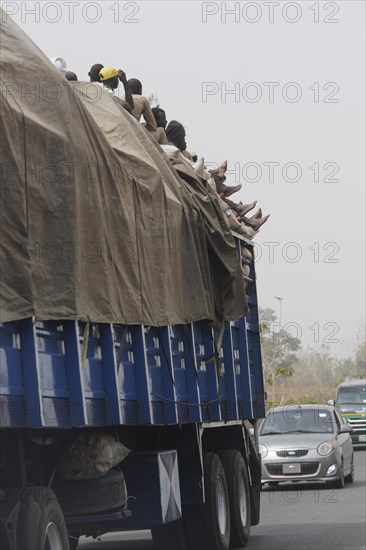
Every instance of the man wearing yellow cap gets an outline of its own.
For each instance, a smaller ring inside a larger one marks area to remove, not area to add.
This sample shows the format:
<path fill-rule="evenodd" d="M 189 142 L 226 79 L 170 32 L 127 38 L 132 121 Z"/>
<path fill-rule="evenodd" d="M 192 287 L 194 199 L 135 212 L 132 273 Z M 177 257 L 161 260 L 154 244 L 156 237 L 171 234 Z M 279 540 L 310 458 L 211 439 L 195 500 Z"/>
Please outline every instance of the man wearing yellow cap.
<path fill-rule="evenodd" d="M 134 107 L 134 103 L 133 98 L 128 86 L 126 74 L 121 69 L 117 71 L 114 67 L 106 66 L 101 69 L 99 73 L 100 81 L 102 84 L 102 88 L 113 97 L 116 97 L 115 91 L 118 86 L 120 80 L 124 86 L 125 96 L 125 101 L 119 98 L 117 98 L 121 103 L 125 109 L 131 112 Z"/>

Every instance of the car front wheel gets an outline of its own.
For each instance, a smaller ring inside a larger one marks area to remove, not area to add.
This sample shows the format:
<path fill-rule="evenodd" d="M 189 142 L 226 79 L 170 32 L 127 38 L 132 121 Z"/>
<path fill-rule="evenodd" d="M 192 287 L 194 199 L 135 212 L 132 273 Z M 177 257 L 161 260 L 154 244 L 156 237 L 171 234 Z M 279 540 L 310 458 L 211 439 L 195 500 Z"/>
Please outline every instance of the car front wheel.
<path fill-rule="evenodd" d="M 334 488 L 340 489 L 344 488 L 345 481 L 344 472 L 343 462 L 342 460 L 341 466 L 341 470 L 340 477 L 333 483 Z"/>
<path fill-rule="evenodd" d="M 354 459 L 352 456 L 351 468 L 350 473 L 344 478 L 346 483 L 352 483 L 354 480 Z"/>

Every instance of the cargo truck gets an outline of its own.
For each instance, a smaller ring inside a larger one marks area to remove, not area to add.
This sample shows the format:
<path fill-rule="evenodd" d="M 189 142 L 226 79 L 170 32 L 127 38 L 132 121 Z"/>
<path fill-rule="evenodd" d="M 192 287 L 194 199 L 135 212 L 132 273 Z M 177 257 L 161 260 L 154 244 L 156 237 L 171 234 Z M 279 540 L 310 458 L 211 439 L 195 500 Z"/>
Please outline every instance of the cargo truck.
<path fill-rule="evenodd" d="M 1 116 L 3 121 L 2 150 L 1 256 L 2 260 L 0 351 L 1 489 L 0 548 L 15 550 L 76 549 L 80 535 L 96 537 L 111 531 L 150 529 L 157 548 L 218 549 L 247 545 L 251 526 L 259 523 L 261 471 L 257 442 L 257 422 L 265 413 L 253 243 L 240 235 L 231 233 L 216 199 L 196 176 L 178 162 L 173 166 L 143 128 L 95 85 L 67 84 L 38 49 L 10 19 L 2 14 Z M 91 90 L 99 99 L 90 101 Z"/>
<path fill-rule="evenodd" d="M 1 330 L 2 543 L 13 549 L 67 548 L 63 535 L 66 525 L 73 548 L 81 535 L 97 536 L 105 532 L 151 528 L 158 547 L 218 548 L 241 547 L 248 542 L 250 526 L 259 522 L 260 484 L 261 471 L 256 439 L 249 430 L 264 414 L 263 389 L 254 269 L 253 265 L 247 290 L 251 311 L 250 316 L 226 323 L 220 350 L 214 348 L 219 336 L 207 322 L 161 327 L 91 324 L 86 345 L 86 324 L 72 320 L 39 322 L 31 318 L 3 324 Z M 133 451 L 121 464 L 121 472 L 115 471 L 97 480 L 79 482 L 59 480 L 54 476 L 59 450 L 72 433 L 94 429 L 111 434 Z"/>

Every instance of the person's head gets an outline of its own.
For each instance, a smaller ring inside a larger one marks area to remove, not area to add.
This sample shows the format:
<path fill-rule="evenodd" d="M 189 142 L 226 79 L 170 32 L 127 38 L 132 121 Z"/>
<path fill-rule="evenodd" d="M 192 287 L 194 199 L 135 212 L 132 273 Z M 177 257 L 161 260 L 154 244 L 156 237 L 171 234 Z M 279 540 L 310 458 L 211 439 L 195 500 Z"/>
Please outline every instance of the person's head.
<path fill-rule="evenodd" d="M 186 150 L 187 145 L 185 140 L 186 134 L 185 130 L 182 124 L 175 120 L 171 120 L 166 129 L 166 133 L 168 141 L 177 147 L 181 151 Z"/>
<path fill-rule="evenodd" d="M 152 112 L 156 121 L 158 127 L 166 128 L 167 122 L 165 111 L 162 109 L 157 107 L 153 107 L 155 108 L 152 108 Z"/>
<path fill-rule="evenodd" d="M 119 79 L 117 70 L 114 67 L 108 66 L 101 69 L 99 74 L 101 82 L 113 89 L 117 88 L 119 83 Z"/>
<path fill-rule="evenodd" d="M 66 80 L 71 81 L 78 81 L 77 75 L 73 72 L 71 71 L 67 71 L 65 74 L 65 76 Z"/>
<path fill-rule="evenodd" d="M 137 95 L 142 95 L 142 85 L 140 81 L 138 79 L 132 78 L 127 81 L 127 84 L 131 93 Z"/>
<path fill-rule="evenodd" d="M 100 77 L 99 75 L 100 71 L 105 67 L 101 64 L 94 64 L 90 69 L 88 75 L 90 78 L 90 82 L 100 82 Z"/>
<path fill-rule="evenodd" d="M 67 71 L 67 67 L 66 63 L 64 59 L 60 57 L 55 57 L 50 59 L 56 69 L 64 75 Z"/>

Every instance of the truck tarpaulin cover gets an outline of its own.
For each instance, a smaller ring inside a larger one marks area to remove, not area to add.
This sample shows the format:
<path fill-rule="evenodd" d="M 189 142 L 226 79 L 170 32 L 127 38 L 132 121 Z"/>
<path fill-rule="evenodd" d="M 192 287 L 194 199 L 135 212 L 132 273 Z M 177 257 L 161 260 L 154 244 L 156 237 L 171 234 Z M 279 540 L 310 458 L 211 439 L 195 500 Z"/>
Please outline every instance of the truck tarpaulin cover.
<path fill-rule="evenodd" d="M 215 198 L 187 166 L 172 165 L 147 131 L 96 84 L 66 81 L 45 56 L 5 13 L 1 11 L 1 259 L 1 321 L 11 321 L 35 315 L 36 319 L 75 319 L 96 322 L 160 325 L 185 323 L 200 319 L 221 320 L 238 318 L 247 312 L 244 283 L 237 258 L 234 241 Z"/>

